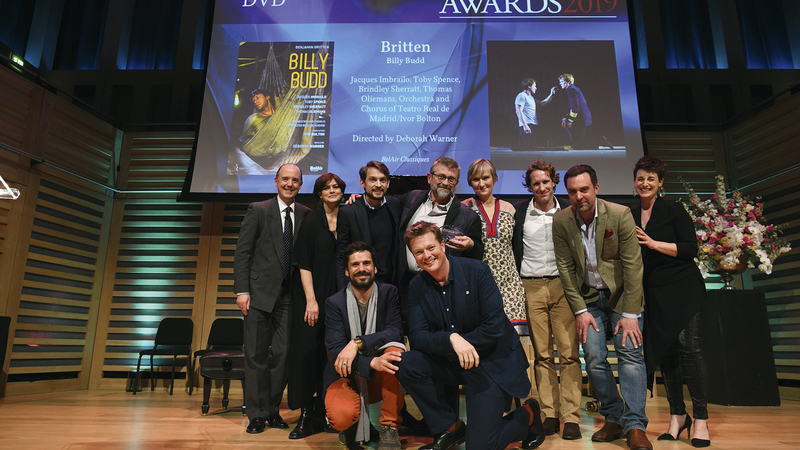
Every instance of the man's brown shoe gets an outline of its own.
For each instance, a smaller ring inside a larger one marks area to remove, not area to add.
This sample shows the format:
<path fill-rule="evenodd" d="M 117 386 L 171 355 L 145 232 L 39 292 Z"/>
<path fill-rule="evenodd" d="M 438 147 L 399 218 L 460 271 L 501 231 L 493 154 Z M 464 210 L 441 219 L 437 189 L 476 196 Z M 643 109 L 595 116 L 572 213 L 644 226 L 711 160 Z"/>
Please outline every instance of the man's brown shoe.
<path fill-rule="evenodd" d="M 631 429 L 627 434 L 627 445 L 633 450 L 653 450 L 653 446 L 648 439 L 645 432 L 639 429 Z"/>
<path fill-rule="evenodd" d="M 593 434 L 591 440 L 595 442 L 611 442 L 615 440 L 623 437 L 623 431 L 620 425 L 612 422 L 606 422 L 601 429 Z"/>
<path fill-rule="evenodd" d="M 556 432 L 560 431 L 560 422 L 558 418 L 546 418 L 543 422 L 543 427 L 545 435 L 548 436 L 554 435 Z"/>
<path fill-rule="evenodd" d="M 575 423 L 565 423 L 563 429 L 562 435 L 562 439 L 567 440 L 574 440 L 581 439 L 582 436 L 580 430 L 579 424 Z"/>

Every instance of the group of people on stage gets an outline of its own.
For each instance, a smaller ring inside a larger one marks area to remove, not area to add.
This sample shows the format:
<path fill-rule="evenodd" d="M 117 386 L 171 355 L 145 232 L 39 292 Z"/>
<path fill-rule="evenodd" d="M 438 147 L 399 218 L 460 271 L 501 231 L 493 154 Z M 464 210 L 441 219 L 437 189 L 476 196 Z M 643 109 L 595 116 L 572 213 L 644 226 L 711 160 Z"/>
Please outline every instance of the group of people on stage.
<path fill-rule="evenodd" d="M 553 165 L 540 160 L 532 162 L 523 179 L 533 198 L 512 205 L 493 196 L 497 173 L 491 161 L 479 158 L 469 166 L 466 177 L 476 196 L 460 201 L 454 195 L 462 173 L 458 162 L 446 156 L 435 159 L 427 176 L 430 188 L 387 197 L 390 172 L 382 162 L 370 161 L 360 171 L 361 195 L 353 195 L 342 208 L 345 182 L 330 172 L 317 178 L 313 191 L 323 204 L 314 211 L 294 202 L 303 180 L 297 165 L 282 165 L 275 178 L 277 197 L 250 205 L 243 221 L 234 259 L 234 289 L 245 318 L 245 401 L 250 433 L 289 427 L 278 411 L 288 381 L 288 408 L 302 410 L 289 439 L 300 439 L 321 431 L 338 431 L 343 444 L 380 440 L 380 450 L 401 449 L 400 426 L 434 436 L 423 450 L 446 450 L 465 441 L 468 449 L 501 449 L 518 440 L 524 450 L 539 447 L 546 437 L 561 432 L 562 440 L 580 439 L 581 364 L 578 345 L 583 345 L 586 369 L 606 423 L 590 437 L 596 443 L 625 438 L 632 449 L 653 449 L 645 433 L 648 422 L 644 407 L 657 365 L 661 368 L 670 408 L 670 427 L 657 440 L 677 440 L 686 428 L 696 448 L 710 445 L 706 405 L 707 378 L 699 341 L 699 313 L 705 294 L 703 279 L 693 260 L 698 248 L 692 221 L 680 203 L 662 199 L 665 163 L 646 155 L 634 166 L 634 187 L 642 202 L 633 209 L 597 198 L 599 183 L 593 167 L 578 164 L 563 173 L 568 199 L 553 196 L 560 177 Z M 511 399 L 529 396 L 528 362 L 518 337 L 528 329 L 533 346 L 535 381 L 539 395 L 510 412 Z M 618 363 L 619 391 L 607 357 L 607 339 L 612 338 Z M 382 401 L 379 431 L 372 427 L 368 405 Z M 694 422 L 685 410 L 682 386 L 685 380 L 692 398 Z M 416 420 L 404 407 L 407 392 L 424 417 Z M 459 386 L 464 386 L 467 423 L 459 417 Z M 553 341 L 560 359 L 556 369 Z"/>
<path fill-rule="evenodd" d="M 563 74 L 558 77 L 559 87 L 566 92 L 568 101 L 568 109 L 560 122 L 566 136 L 566 140 L 573 149 L 585 149 L 587 144 L 585 140 L 587 127 L 592 126 L 592 116 L 585 97 L 581 89 L 574 85 L 575 80 L 572 74 Z M 524 78 L 522 82 L 522 91 L 515 97 L 515 112 L 518 120 L 519 132 L 518 146 L 519 150 L 536 150 L 539 145 L 537 129 L 539 124 L 538 117 L 538 107 L 549 104 L 556 91 L 556 86 L 552 87 L 548 96 L 543 100 L 537 100 L 534 96 L 537 90 L 537 82 L 532 78 Z"/>

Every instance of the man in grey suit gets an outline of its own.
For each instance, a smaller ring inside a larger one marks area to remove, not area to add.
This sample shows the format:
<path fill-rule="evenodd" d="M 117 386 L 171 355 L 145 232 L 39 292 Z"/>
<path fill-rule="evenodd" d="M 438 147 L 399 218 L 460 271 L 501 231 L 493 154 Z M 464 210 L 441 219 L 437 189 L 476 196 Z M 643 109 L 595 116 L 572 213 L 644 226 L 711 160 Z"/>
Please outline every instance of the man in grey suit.
<path fill-rule="evenodd" d="M 291 307 L 291 281 L 293 277 L 293 246 L 304 217 L 311 211 L 307 207 L 297 204 L 294 200 L 302 184 L 302 173 L 299 167 L 293 164 L 283 164 L 274 178 L 278 193 L 276 198 L 250 204 L 242 223 L 234 258 L 234 290 L 237 294 L 237 305 L 244 314 L 245 387 L 245 402 L 250 423 L 247 428 L 247 433 L 259 433 L 264 431 L 266 425 L 275 428 L 288 428 L 288 424 L 279 416 L 279 407 L 287 381 L 287 369 L 286 365 Z"/>

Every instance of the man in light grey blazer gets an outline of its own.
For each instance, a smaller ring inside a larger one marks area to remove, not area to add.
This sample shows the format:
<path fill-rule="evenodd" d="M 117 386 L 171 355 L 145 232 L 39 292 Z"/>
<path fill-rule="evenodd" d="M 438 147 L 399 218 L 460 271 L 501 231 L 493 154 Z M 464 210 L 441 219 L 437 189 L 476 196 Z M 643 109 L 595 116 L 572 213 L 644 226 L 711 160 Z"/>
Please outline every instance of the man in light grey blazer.
<path fill-rule="evenodd" d="M 275 198 L 250 204 L 242 223 L 234 258 L 234 290 L 237 294 L 237 305 L 244 314 L 245 386 L 245 406 L 250 422 L 247 428 L 247 433 L 259 433 L 264 431 L 266 425 L 275 428 L 288 428 L 288 424 L 279 416 L 279 407 L 287 381 L 287 361 L 289 327 L 291 311 L 291 282 L 294 275 L 292 256 L 294 243 L 306 214 L 310 213 L 310 209 L 295 202 L 295 198 L 302 184 L 302 173 L 298 166 L 286 163 L 278 169 L 275 179 L 278 194 Z"/>

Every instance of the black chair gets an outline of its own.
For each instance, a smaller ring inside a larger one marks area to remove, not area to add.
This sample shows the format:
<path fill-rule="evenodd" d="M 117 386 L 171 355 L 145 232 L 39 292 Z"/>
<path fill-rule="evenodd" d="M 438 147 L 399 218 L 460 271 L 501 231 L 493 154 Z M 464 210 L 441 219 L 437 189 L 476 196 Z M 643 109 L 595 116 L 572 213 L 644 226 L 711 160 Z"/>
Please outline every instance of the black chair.
<path fill-rule="evenodd" d="M 136 371 L 136 382 L 133 391 L 133 395 L 135 395 L 140 382 L 140 370 L 141 360 L 143 356 L 150 356 L 151 382 L 151 391 L 154 390 L 154 383 L 155 375 L 153 365 L 153 357 L 157 355 L 173 355 L 170 389 L 169 393 L 172 395 L 174 385 L 176 360 L 178 355 L 186 355 L 187 363 L 189 363 L 192 352 L 191 346 L 193 338 L 193 321 L 189 318 L 165 318 L 159 324 L 153 348 L 140 351 Z"/>
<path fill-rule="evenodd" d="M 243 320 L 239 318 L 216 318 L 212 324 L 210 329 L 206 348 L 194 352 L 192 363 L 190 370 L 190 380 L 189 395 L 193 393 L 194 379 L 194 373 L 197 368 L 197 359 L 200 357 L 213 351 L 224 350 L 236 350 L 241 351 L 243 347 Z"/>
<path fill-rule="evenodd" d="M 209 412 L 209 401 L 211 389 L 211 381 L 214 379 L 219 380 L 223 380 L 223 396 L 222 403 L 223 409 L 227 409 L 228 405 L 228 396 L 230 388 L 230 380 L 241 380 L 243 393 L 245 391 L 244 354 L 242 350 L 220 350 L 210 352 L 200 357 L 200 374 L 204 377 L 202 413 L 205 415 Z M 246 411 L 246 407 L 243 403 L 242 410 L 243 415 Z"/>

